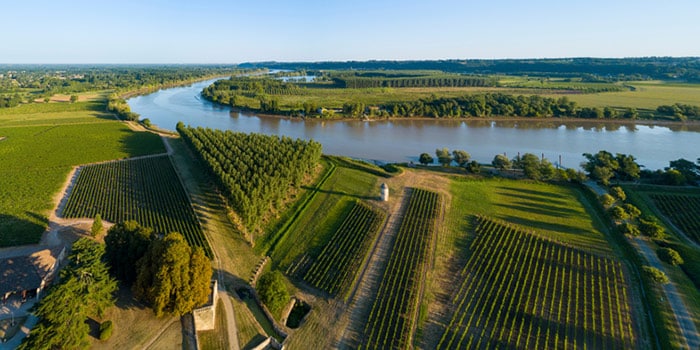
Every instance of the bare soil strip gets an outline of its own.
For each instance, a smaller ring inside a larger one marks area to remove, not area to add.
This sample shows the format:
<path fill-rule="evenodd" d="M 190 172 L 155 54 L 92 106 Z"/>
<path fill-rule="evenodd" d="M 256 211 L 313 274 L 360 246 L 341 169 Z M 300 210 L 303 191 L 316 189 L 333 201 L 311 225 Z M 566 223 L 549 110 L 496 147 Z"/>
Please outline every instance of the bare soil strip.
<path fill-rule="evenodd" d="M 387 220 L 387 223 L 383 229 L 371 253 L 371 256 L 360 277 L 359 282 L 354 291 L 349 308 L 350 322 L 338 344 L 338 348 L 343 349 L 354 349 L 359 347 L 363 338 L 364 329 L 365 323 L 371 310 L 372 302 L 378 291 L 388 260 L 393 244 L 395 236 L 404 214 L 409 190 L 408 188 L 401 193 L 401 198 L 395 202 Z"/>

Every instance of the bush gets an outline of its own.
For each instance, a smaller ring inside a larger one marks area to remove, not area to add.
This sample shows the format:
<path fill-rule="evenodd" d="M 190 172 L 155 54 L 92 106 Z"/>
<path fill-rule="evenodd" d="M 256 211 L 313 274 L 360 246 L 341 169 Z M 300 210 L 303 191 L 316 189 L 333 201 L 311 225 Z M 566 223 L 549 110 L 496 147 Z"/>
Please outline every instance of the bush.
<path fill-rule="evenodd" d="M 605 193 L 606 194 L 602 194 L 599 198 L 599 200 L 604 207 L 610 207 L 615 202 L 615 198 L 609 194 Z"/>
<path fill-rule="evenodd" d="M 639 223 L 639 227 L 640 231 L 643 235 L 651 237 L 651 238 L 660 239 L 664 237 L 665 230 L 661 225 L 654 221 L 641 219 Z"/>
<path fill-rule="evenodd" d="M 649 266 L 643 266 L 642 268 L 644 273 L 649 277 L 655 282 L 661 284 L 665 284 L 669 283 L 669 279 L 668 278 L 664 272 L 656 268 Z"/>
<path fill-rule="evenodd" d="M 637 236 L 640 234 L 640 230 L 637 226 L 630 223 L 623 223 L 618 226 L 619 231 L 623 234 L 628 234 L 632 236 Z"/>
<path fill-rule="evenodd" d="M 474 161 L 469 162 L 466 167 L 467 171 L 471 173 L 476 174 L 480 173 L 481 169 L 481 166 L 477 161 L 473 160 Z"/>
<path fill-rule="evenodd" d="M 657 252 L 658 257 L 663 261 L 674 266 L 680 265 L 684 263 L 683 259 L 678 252 L 670 248 L 659 248 Z"/>
<path fill-rule="evenodd" d="M 616 206 L 614 207 L 610 208 L 609 213 L 612 218 L 616 220 L 625 220 L 629 218 L 629 215 L 622 206 Z"/>
<path fill-rule="evenodd" d="M 256 288 L 262 302 L 269 308 L 272 313 L 279 313 L 289 300 L 290 296 L 286 287 L 282 274 L 278 271 L 273 271 L 262 275 L 257 283 Z"/>
<path fill-rule="evenodd" d="M 99 332 L 100 330 L 99 339 L 104 341 L 109 339 L 111 337 L 113 330 L 113 325 L 112 321 L 109 320 L 104 322 L 100 325 Z"/>
<path fill-rule="evenodd" d="M 623 201 L 625 201 L 627 197 L 624 191 L 621 187 L 617 186 L 615 186 L 610 189 L 610 194 L 615 198 L 618 200 Z"/>

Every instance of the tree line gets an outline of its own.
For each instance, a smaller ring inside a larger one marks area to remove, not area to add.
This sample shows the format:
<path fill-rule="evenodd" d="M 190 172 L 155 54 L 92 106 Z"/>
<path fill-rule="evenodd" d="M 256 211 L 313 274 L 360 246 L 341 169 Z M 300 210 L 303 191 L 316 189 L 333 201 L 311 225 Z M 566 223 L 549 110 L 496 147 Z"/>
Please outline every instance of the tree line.
<path fill-rule="evenodd" d="M 305 177 L 311 174 L 316 167 L 321 157 L 321 145 L 313 141 L 258 134 L 247 134 L 228 131 L 189 127 L 178 122 L 177 129 L 183 139 L 193 150 L 215 177 L 230 205 L 239 216 L 244 227 L 251 231 L 258 231 L 262 222 L 272 214 L 280 210 L 291 189 L 300 187 Z"/>
<path fill-rule="evenodd" d="M 501 171 L 515 170 L 521 171 L 524 176 L 531 179 L 540 181 L 555 180 L 582 182 L 587 178 L 597 181 L 605 185 L 609 185 L 611 181 L 624 182 L 642 180 L 648 183 L 677 186 L 690 185 L 696 186 L 700 184 L 700 157 L 696 163 L 682 158 L 668 162 L 669 166 L 661 170 L 653 170 L 642 169 L 633 155 L 619 153 L 613 154 L 604 150 L 594 153 L 582 153 L 586 160 L 580 164 L 584 172 L 571 168 L 562 168 L 556 167 L 547 159 L 531 153 L 519 154 L 511 159 L 504 154 L 495 155 L 490 165 Z M 451 166 L 453 163 L 471 173 L 481 173 L 481 164 L 471 158 L 470 154 L 463 150 L 450 150 L 446 148 L 437 148 L 435 152 L 435 158 L 428 153 L 421 153 L 418 158 L 419 163 L 427 166 L 436 162 L 445 167 Z"/>
<path fill-rule="evenodd" d="M 656 79 L 700 82 L 700 61 L 694 57 L 640 57 L 636 58 L 560 58 L 538 59 L 474 59 L 383 61 L 379 60 L 365 61 L 288 62 L 248 62 L 240 64 L 239 68 L 261 68 L 295 70 L 303 69 L 308 70 L 435 70 L 467 74 L 491 74 L 524 75 L 546 77 L 566 77 L 590 75 L 597 79 L 610 81 Z"/>

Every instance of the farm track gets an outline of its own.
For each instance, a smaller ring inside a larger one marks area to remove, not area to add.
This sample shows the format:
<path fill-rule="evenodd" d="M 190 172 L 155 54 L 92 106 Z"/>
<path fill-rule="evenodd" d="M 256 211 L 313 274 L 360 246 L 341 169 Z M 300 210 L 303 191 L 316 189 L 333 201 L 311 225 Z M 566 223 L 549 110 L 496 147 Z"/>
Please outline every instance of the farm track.
<path fill-rule="evenodd" d="M 348 312 L 350 321 L 337 346 L 340 349 L 356 349 L 361 343 L 364 335 L 364 327 L 372 307 L 372 301 L 378 292 L 381 281 L 389 259 L 395 236 L 402 221 L 410 195 L 408 187 L 401 195 L 400 199 L 396 201 L 389 215 L 385 226 L 380 233 L 376 243 L 372 249 L 371 256 L 361 273 L 358 280 L 360 281 L 353 290 L 350 297 L 350 303 Z"/>
<path fill-rule="evenodd" d="M 692 349 L 700 349 L 700 336 L 691 316 L 685 304 L 674 283 L 664 284 L 662 289 L 671 308 L 683 338 L 682 340 L 687 348 Z M 656 254 L 646 241 L 636 236 L 631 242 L 641 256 L 654 267 L 666 272 Z M 598 196 L 608 192 L 593 181 L 588 181 L 584 184 L 592 189 Z M 664 218 L 669 222 L 668 218 Z"/>
<path fill-rule="evenodd" d="M 673 281 L 663 285 L 663 291 L 673 311 L 676 320 L 683 336 L 686 348 L 691 349 L 700 349 L 700 336 L 696 327 L 692 317 Z M 652 266 L 662 271 L 666 272 L 661 262 L 646 241 L 636 236 L 633 242 L 637 249 Z"/>

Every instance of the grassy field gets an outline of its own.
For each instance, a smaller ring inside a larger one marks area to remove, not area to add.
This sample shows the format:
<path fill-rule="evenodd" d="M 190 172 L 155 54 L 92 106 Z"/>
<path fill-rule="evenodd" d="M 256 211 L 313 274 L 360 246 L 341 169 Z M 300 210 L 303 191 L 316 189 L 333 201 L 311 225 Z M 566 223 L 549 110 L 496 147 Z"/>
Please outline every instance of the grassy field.
<path fill-rule="evenodd" d="M 159 137 L 153 134 L 133 132 L 125 125 L 113 119 L 108 115 L 94 110 L 93 103 L 47 104 L 27 105 L 14 109 L 2 109 L 0 116 L 0 137 L 5 137 L 0 146 L 0 231 L 0 246 L 37 243 L 48 222 L 48 213 L 53 207 L 52 198 L 59 189 L 73 166 L 82 164 L 164 152 L 164 147 Z"/>
<path fill-rule="evenodd" d="M 317 192 L 313 199 L 290 227 L 285 236 L 276 246 L 271 255 L 274 265 L 285 270 L 296 260 L 306 253 L 312 256 L 318 255 L 323 247 L 330 239 L 352 207 L 354 199 L 375 199 L 379 188 L 377 176 L 359 170 L 338 166 L 333 173 Z"/>
<path fill-rule="evenodd" d="M 535 230 L 540 234 L 598 254 L 611 254 L 612 250 L 601 230 L 601 223 L 593 219 L 582 202 L 582 195 L 579 189 L 571 186 L 562 186 L 540 183 L 502 179 L 476 180 L 457 178 L 452 180 L 452 193 L 455 202 L 447 214 L 453 230 L 464 230 L 468 228 L 468 216 L 478 214 L 488 216 Z"/>
<path fill-rule="evenodd" d="M 643 81 L 641 82 L 631 82 L 626 84 L 635 87 L 634 91 L 629 90 L 625 91 L 588 94 L 574 94 L 568 96 L 570 100 L 575 101 L 582 106 L 599 107 L 603 107 L 607 106 L 624 108 L 631 107 L 642 109 L 655 109 L 660 105 L 669 105 L 677 103 L 696 105 L 700 105 L 700 84 L 676 84 L 666 83 L 659 81 Z"/>
<path fill-rule="evenodd" d="M 223 302 L 219 300 L 216 307 L 217 310 L 215 328 L 214 330 L 204 331 L 198 332 L 199 345 L 202 350 L 221 350 L 230 349 L 229 344 L 227 328 L 227 322 Z"/>
<path fill-rule="evenodd" d="M 566 82 L 559 80 L 542 81 L 538 79 L 527 79 L 520 77 L 500 77 L 501 87 L 424 87 L 402 88 L 339 88 L 321 84 L 310 84 L 308 88 L 302 89 L 300 94 L 289 94 L 273 95 L 282 110 L 297 108 L 306 102 L 327 108 L 339 109 L 346 103 L 361 102 L 368 106 L 391 103 L 412 101 L 437 97 L 449 98 L 481 93 L 502 93 L 516 95 L 540 95 L 555 98 L 566 97 L 584 107 L 612 107 L 620 109 L 635 108 L 641 110 L 654 110 L 660 105 L 671 105 L 676 103 L 700 105 L 700 84 L 689 84 L 669 83 L 661 81 L 640 81 L 621 83 L 596 83 Z M 254 109 L 260 109 L 260 99 L 237 95 L 239 103 Z M 601 89 L 605 88 L 618 89 L 621 91 L 586 93 L 585 89 Z"/>

